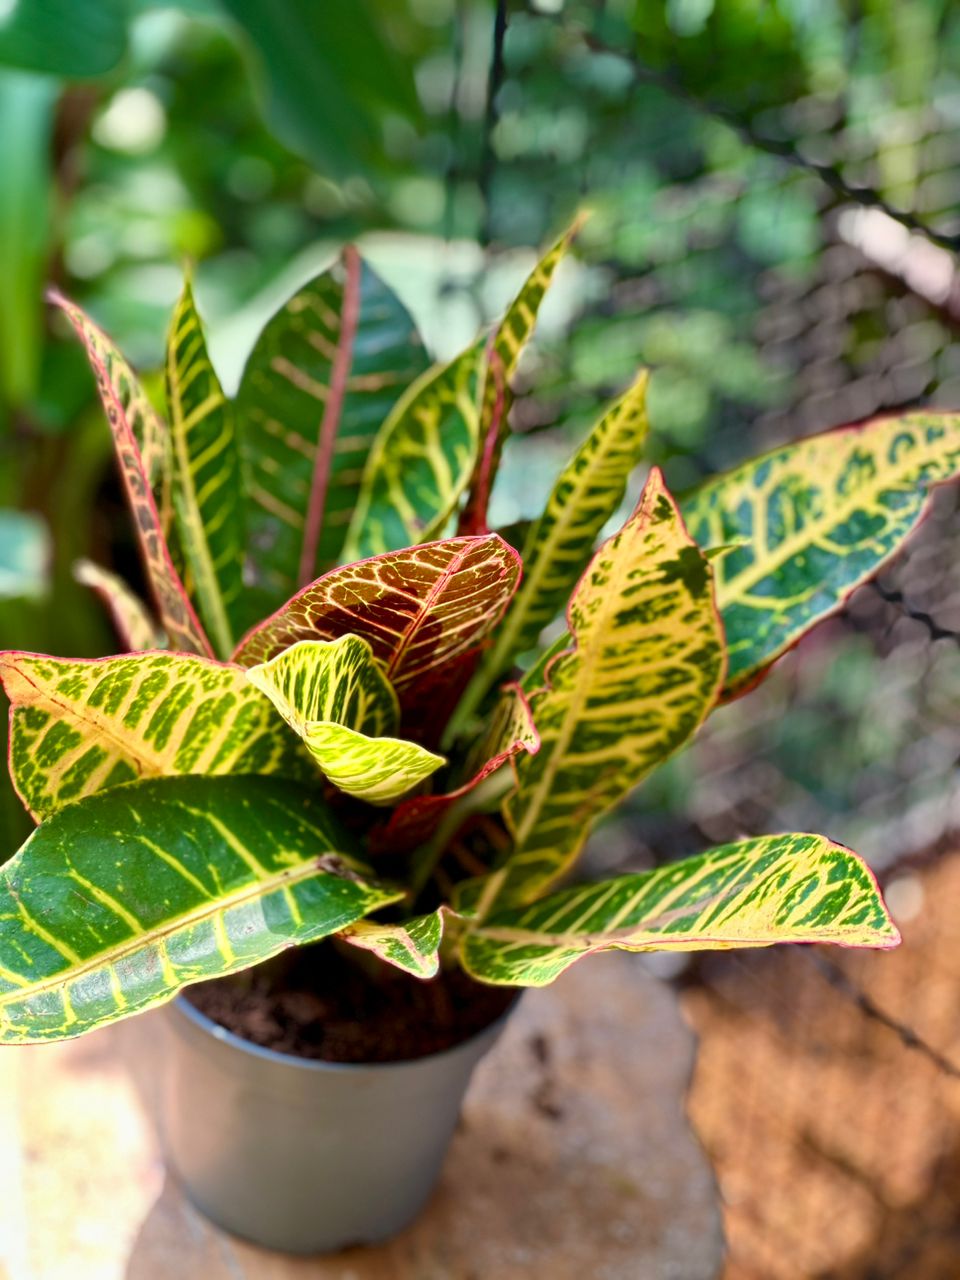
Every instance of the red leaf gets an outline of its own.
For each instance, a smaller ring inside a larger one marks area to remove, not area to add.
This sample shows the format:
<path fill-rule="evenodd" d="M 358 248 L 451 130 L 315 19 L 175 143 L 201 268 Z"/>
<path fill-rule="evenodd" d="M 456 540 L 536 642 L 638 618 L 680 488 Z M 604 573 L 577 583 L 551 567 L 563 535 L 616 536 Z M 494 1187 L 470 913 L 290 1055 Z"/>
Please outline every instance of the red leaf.
<path fill-rule="evenodd" d="M 495 533 L 482 537 L 448 539 L 387 553 L 333 570 L 305 588 L 242 640 L 232 659 L 248 667 L 265 661 L 303 639 L 332 639 L 351 632 L 368 640 L 404 705 L 410 706 L 419 684 L 476 648 L 501 618 L 520 581 L 521 566 L 518 554 Z"/>

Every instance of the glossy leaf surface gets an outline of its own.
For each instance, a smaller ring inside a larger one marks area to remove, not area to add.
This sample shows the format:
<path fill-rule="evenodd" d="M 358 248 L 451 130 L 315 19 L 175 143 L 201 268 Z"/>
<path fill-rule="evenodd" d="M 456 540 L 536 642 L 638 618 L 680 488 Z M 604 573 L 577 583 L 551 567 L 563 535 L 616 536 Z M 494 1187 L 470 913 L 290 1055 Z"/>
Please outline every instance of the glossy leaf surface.
<path fill-rule="evenodd" d="M 155 491 L 162 491 L 169 453 L 166 430 L 124 358 L 80 308 L 54 292 L 50 299 L 64 311 L 86 349 L 113 438 L 118 464 L 140 544 L 144 564 L 165 632 L 173 648 L 212 656 L 209 644 L 172 558 L 167 540 L 168 524 L 165 512 L 161 514 Z"/>
<path fill-rule="evenodd" d="M 704 548 L 734 544 L 717 562 L 717 597 L 723 616 L 729 650 L 728 693 L 739 691 L 821 619 L 838 610 L 854 588 L 875 573 L 917 525 L 926 508 L 931 486 L 951 478 L 960 468 L 960 415 L 922 412 L 873 420 L 863 425 L 841 428 L 780 448 L 707 482 L 686 499 L 681 507 L 691 533 Z"/>
<path fill-rule="evenodd" d="M 0 872 L 0 1043 L 20 1043 L 69 1038 L 166 1001 L 188 983 L 235 972 L 266 959 L 293 943 L 307 943 L 335 932 L 399 896 L 364 879 L 364 871 L 347 857 L 347 842 L 320 800 L 292 784 L 273 779 L 243 778 L 165 778 L 130 784 L 69 806 L 40 827 Z"/>
<path fill-rule="evenodd" d="M 339 559 L 372 442 L 401 392 L 420 376 L 429 364 L 412 319 L 397 297 L 355 252 L 349 248 L 338 265 L 317 276 L 291 297 L 263 329 L 246 364 L 237 398 L 238 424 L 250 504 L 247 516 L 256 615 L 247 617 L 249 626 Z"/>
<path fill-rule="evenodd" d="M 325 776 L 340 790 L 373 804 L 387 804 L 401 797 L 439 768 L 445 760 L 416 744 L 391 736 L 400 719 L 397 698 L 366 640 L 348 634 L 335 641 L 301 641 L 267 663 L 247 670 L 248 679 L 269 698 L 285 720 L 300 737 Z"/>
<path fill-rule="evenodd" d="M 155 652 L 96 660 L 62 659 L 25 653 L 0 653 L 0 679 L 11 702 L 10 772 L 16 789 L 34 818 L 45 818 L 68 803 L 102 790 L 144 777 L 183 774 L 263 773 L 312 779 L 313 769 L 300 744 L 279 718 L 268 700 L 252 686 L 241 669 L 188 655 Z"/>
<path fill-rule="evenodd" d="M 561 612 L 593 552 L 598 535 L 623 498 L 629 474 L 640 460 L 648 428 L 645 405 L 648 376 L 644 371 L 633 385 L 602 417 L 557 480 L 541 516 L 530 527 L 522 546 L 523 580 L 508 613 L 480 667 L 461 714 L 465 716 L 472 712 L 492 682 L 509 668 L 515 657 L 534 646 L 543 630 Z"/>
<path fill-rule="evenodd" d="M 883 948 L 895 946 L 900 938 L 883 904 L 873 876 L 854 853 L 818 835 L 794 834 L 761 837 L 716 848 L 703 855 L 646 872 L 562 890 L 527 907 L 498 911 L 465 935 L 461 948 L 465 967 L 473 976 L 487 982 L 533 986 L 547 985 L 582 955 L 612 948 L 635 951 L 668 950 L 688 951 L 767 946 L 784 942 L 812 942 Z"/>
<path fill-rule="evenodd" d="M 338 935 L 349 943 L 374 953 L 382 960 L 417 977 L 428 979 L 436 976 L 439 971 L 439 949 L 443 933 L 443 909 L 439 908 L 434 912 L 408 920 L 400 924 L 379 923 L 371 920 L 362 920 L 348 927 Z"/>
<path fill-rule="evenodd" d="M 498 623 L 515 589 L 521 572 L 518 555 L 496 535 L 474 538 L 456 538 L 393 552 L 332 571 L 302 591 L 242 641 L 234 658 L 247 667 L 265 662 L 302 639 L 333 639 L 352 633 L 369 641 L 375 658 L 381 663 L 402 704 L 412 687 L 474 649 Z"/>
<path fill-rule="evenodd" d="M 495 331 L 488 352 L 488 366 L 483 388 L 478 435 L 482 448 L 472 480 L 459 531 L 463 533 L 485 533 L 487 508 L 505 440 L 509 434 L 509 414 L 513 399 L 510 383 L 525 347 L 533 333 L 541 304 L 559 266 L 583 221 L 579 217 L 539 261 L 529 275 Z"/>
<path fill-rule="evenodd" d="M 637 508 L 621 531 L 599 548 L 570 602 L 568 616 L 573 647 L 558 647 L 541 672 L 547 686 L 535 693 L 530 679 L 524 681 L 542 743 L 537 754 L 516 757 L 517 786 L 504 805 L 504 813 L 515 840 L 515 853 L 499 876 L 502 892 L 528 901 L 565 870 L 581 848 L 592 823 L 693 734 L 716 701 L 724 673 L 722 632 L 714 603 L 710 567 L 686 533 L 658 470 L 652 471 Z"/>
<path fill-rule="evenodd" d="M 183 554 L 191 575 L 198 610 L 218 655 L 226 659 L 240 634 L 243 581 L 244 529 L 239 457 L 235 435 L 233 409 L 225 397 L 207 351 L 205 338 L 190 284 L 186 283 L 175 310 L 168 341 L 165 373 L 170 422 L 172 463 L 172 498 Z"/>
<path fill-rule="evenodd" d="M 442 532 L 469 480 L 476 459 L 479 437 L 479 403 L 485 356 L 483 342 L 477 343 L 448 364 L 432 368 L 408 388 L 384 423 L 370 454 L 343 554 L 345 561 L 357 560 L 430 540 Z"/>

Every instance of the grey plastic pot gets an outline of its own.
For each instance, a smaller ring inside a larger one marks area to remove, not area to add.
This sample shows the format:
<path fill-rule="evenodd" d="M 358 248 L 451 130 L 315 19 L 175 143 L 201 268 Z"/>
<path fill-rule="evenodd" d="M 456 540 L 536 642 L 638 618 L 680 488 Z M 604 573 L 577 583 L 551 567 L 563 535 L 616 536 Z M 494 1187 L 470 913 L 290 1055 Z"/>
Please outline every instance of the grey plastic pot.
<path fill-rule="evenodd" d="M 296 1253 L 327 1253 L 354 1244 L 383 1242 L 411 1222 L 425 1203 L 439 1175 L 473 1069 L 498 1038 L 509 1012 L 469 1040 L 445 1052 L 415 1060 L 378 1064 L 337 1064 L 303 1059 L 260 1048 L 222 1029 L 181 997 L 166 1008 L 169 1045 L 160 1111 L 161 1136 L 168 1162 L 194 1204 L 219 1227 L 266 1247 Z"/>

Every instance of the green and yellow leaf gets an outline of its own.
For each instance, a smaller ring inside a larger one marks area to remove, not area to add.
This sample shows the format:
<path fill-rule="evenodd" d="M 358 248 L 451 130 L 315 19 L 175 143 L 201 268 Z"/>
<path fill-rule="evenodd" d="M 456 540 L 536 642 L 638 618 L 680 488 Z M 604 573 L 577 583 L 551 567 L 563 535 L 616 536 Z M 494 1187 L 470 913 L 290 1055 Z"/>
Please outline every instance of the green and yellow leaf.
<path fill-rule="evenodd" d="M 428 979 L 435 977 L 440 968 L 439 951 L 443 933 L 443 907 L 432 912 L 397 924 L 381 923 L 369 920 L 361 920 L 341 931 L 338 936 L 351 944 L 374 953 L 382 960 L 419 978 Z"/>
<path fill-rule="evenodd" d="M 367 641 L 355 635 L 345 635 L 334 641 L 300 641 L 264 664 L 247 669 L 248 680 L 268 697 L 284 719 L 299 736 L 326 777 L 343 792 L 372 804 L 387 804 L 399 799 L 446 762 L 419 745 L 390 736 L 399 724 L 399 706 L 396 695 Z"/>
<path fill-rule="evenodd" d="M 143 603 L 119 576 L 86 559 L 80 559 L 74 564 L 73 573 L 75 581 L 92 589 L 107 608 L 119 639 L 128 651 L 134 652 L 165 647 L 166 639 Z"/>
<path fill-rule="evenodd" d="M 308 755 L 276 714 L 268 699 L 250 684 L 243 669 L 190 655 L 156 652 L 95 660 L 63 659 L 27 653 L 0 652 L 0 678 L 11 704 L 10 771 L 14 786 L 30 813 L 39 821 L 82 797 L 143 777 L 184 774 L 261 773 L 309 779 L 315 776 Z"/>
<path fill-rule="evenodd" d="M 652 470 L 636 510 L 621 530 L 598 550 L 571 599 L 568 611 L 572 647 L 557 648 L 542 670 L 546 685 L 537 692 L 525 681 L 541 743 L 539 752 L 515 757 L 517 787 L 505 802 L 504 814 L 515 841 L 515 851 L 493 886 L 508 899 L 530 900 L 562 874 L 578 854 L 593 822 L 694 733 L 716 701 L 724 675 L 723 636 L 713 597 L 711 568 L 687 534 L 658 470 Z"/>
<path fill-rule="evenodd" d="M 402 895 L 371 880 L 368 871 L 349 857 L 349 843 L 319 799 L 287 781 L 254 777 L 218 778 L 157 778 L 121 787 L 68 806 L 41 826 L 0 870 L 0 1042 L 9 1044 L 67 1039 L 165 1002 L 187 984 L 232 973 L 268 959 L 289 945 L 307 943 L 337 932 Z"/>
<path fill-rule="evenodd" d="M 298 589 L 338 561 L 359 492 L 364 466 L 374 440 L 402 391 L 419 377 L 429 364 L 414 323 L 397 297 L 350 247 L 337 265 L 310 281 L 289 300 L 264 328 L 248 360 L 236 400 L 237 428 L 243 456 L 248 499 L 249 563 L 253 579 L 249 624 L 278 607 Z"/>
<path fill-rule="evenodd" d="M 470 484 L 469 493 L 458 531 L 464 534 L 486 533 L 486 516 L 490 495 L 505 441 L 509 433 L 509 413 L 513 398 L 510 383 L 525 347 L 533 333 L 541 304 L 559 266 L 586 218 L 581 214 L 535 266 L 497 328 L 490 344 L 480 412 L 478 439 L 484 445 Z"/>
<path fill-rule="evenodd" d="M 183 555 L 191 574 L 198 610 L 218 655 L 227 658 L 242 630 L 241 613 L 243 582 L 244 529 L 240 469 L 232 406 L 226 399 L 209 357 L 190 282 L 186 282 L 174 313 L 167 346 L 166 371 L 167 400 L 171 419 L 172 499 Z"/>
<path fill-rule="evenodd" d="M 717 600 L 722 612 L 729 652 L 727 693 L 740 691 L 815 624 L 838 609 L 854 588 L 873 575 L 898 548 L 924 515 L 932 488 L 960 471 L 960 414 L 918 412 L 879 419 L 835 430 L 774 450 L 702 485 L 681 506 L 691 533 L 704 548 L 734 544 L 717 562 Z"/>
<path fill-rule="evenodd" d="M 121 476 L 138 535 L 142 557 L 163 627 L 173 648 L 212 656 L 212 651 L 170 553 L 167 537 L 169 529 L 167 513 L 158 508 L 157 495 L 166 502 L 169 447 L 166 430 L 125 360 L 109 340 L 75 304 L 53 291 L 49 299 L 63 310 L 83 344 L 96 379 L 100 396 L 112 434 Z"/>
<path fill-rule="evenodd" d="M 302 639 L 333 639 L 352 633 L 367 640 L 403 706 L 429 678 L 475 649 L 496 626 L 516 588 L 520 573 L 519 556 L 500 538 L 493 533 L 485 537 L 455 538 L 389 553 L 337 569 L 308 586 L 241 642 L 234 659 L 246 667 L 263 663 Z"/>
<path fill-rule="evenodd" d="M 534 646 L 545 627 L 559 615 L 591 557 L 597 537 L 622 500 L 630 472 L 640 460 L 648 429 L 645 404 L 648 375 L 644 370 L 627 392 L 605 413 L 558 478 L 542 515 L 530 526 L 521 553 L 525 574 L 516 596 L 458 711 L 458 722 L 465 723 L 496 679 L 509 669 L 516 656 Z"/>
<path fill-rule="evenodd" d="M 442 532 L 467 484 L 475 462 L 479 437 L 479 397 L 485 357 L 484 343 L 479 341 L 451 362 L 431 368 L 409 387 L 387 418 L 371 450 L 343 553 L 345 561 L 358 560 L 430 540 Z"/>
<path fill-rule="evenodd" d="M 687 951 L 767 946 L 787 942 L 830 943 L 855 947 L 888 948 L 897 945 L 900 937 L 884 906 L 872 874 L 855 854 L 819 835 L 793 834 L 761 837 L 719 847 L 703 855 L 646 872 L 559 891 L 527 907 L 499 910 L 465 933 L 461 946 L 464 966 L 471 975 L 487 983 L 528 986 L 546 986 L 583 955 L 613 948 L 630 951 L 680 950 Z"/>

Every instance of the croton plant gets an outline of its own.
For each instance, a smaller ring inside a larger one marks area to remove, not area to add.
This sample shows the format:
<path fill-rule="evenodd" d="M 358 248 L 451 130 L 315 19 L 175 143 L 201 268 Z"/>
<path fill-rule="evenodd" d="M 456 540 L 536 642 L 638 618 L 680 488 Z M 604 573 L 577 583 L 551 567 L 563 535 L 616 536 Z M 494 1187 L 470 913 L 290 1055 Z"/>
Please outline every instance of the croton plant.
<path fill-rule="evenodd" d="M 287 301 L 256 340 L 234 400 L 220 389 L 188 282 L 173 316 L 166 365 L 167 421 L 156 411 L 121 354 L 73 303 L 54 295 L 87 350 L 109 421 L 155 607 L 155 616 L 113 575 L 87 563 L 80 573 L 107 601 L 127 652 L 92 662 L 11 651 L 0 656 L 0 675 L 11 704 L 11 778 L 39 827 L 0 871 L 0 1039 L 14 1043 L 70 1037 L 167 1000 L 187 984 L 231 973 L 330 934 L 425 979 L 457 963 L 482 983 L 545 985 L 581 956 L 594 951 L 750 947 L 801 941 L 888 948 L 899 940 L 869 871 L 855 854 L 820 835 L 784 834 L 743 840 L 651 871 L 571 886 L 568 877 L 596 821 L 693 735 L 721 701 L 741 693 L 893 553 L 921 518 L 932 487 L 960 468 L 960 415 L 913 413 L 847 427 L 782 447 L 709 481 L 678 503 L 654 467 L 621 530 L 596 546 L 645 450 L 645 372 L 602 416 L 558 477 L 542 514 L 520 533 L 488 529 L 488 503 L 510 422 L 511 380 L 548 285 L 571 240 L 569 232 L 539 262 L 498 327 L 447 364 L 431 365 L 405 307 L 352 248 Z"/>

